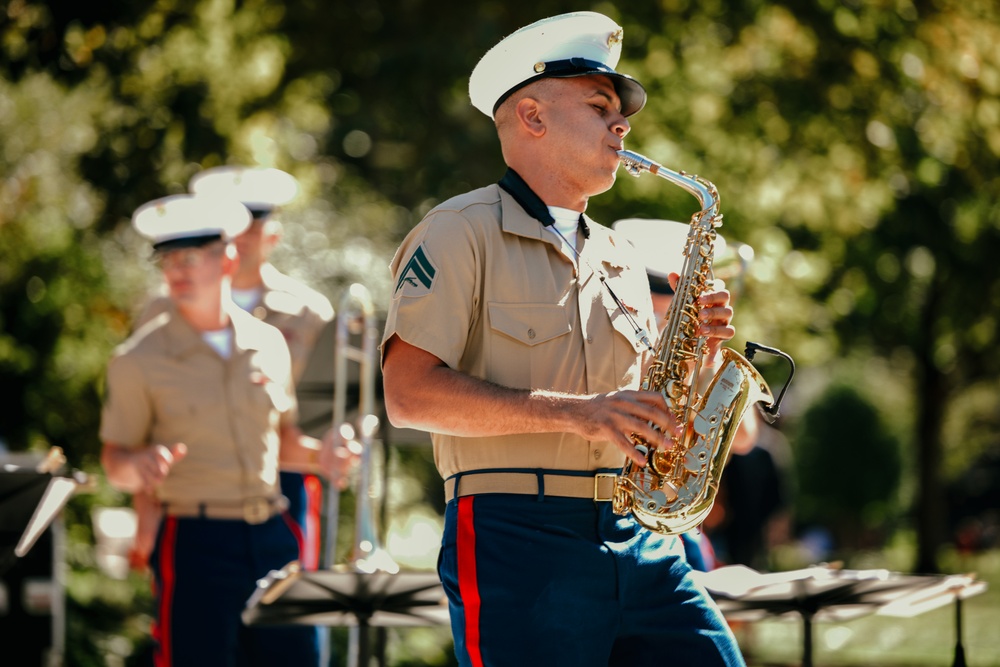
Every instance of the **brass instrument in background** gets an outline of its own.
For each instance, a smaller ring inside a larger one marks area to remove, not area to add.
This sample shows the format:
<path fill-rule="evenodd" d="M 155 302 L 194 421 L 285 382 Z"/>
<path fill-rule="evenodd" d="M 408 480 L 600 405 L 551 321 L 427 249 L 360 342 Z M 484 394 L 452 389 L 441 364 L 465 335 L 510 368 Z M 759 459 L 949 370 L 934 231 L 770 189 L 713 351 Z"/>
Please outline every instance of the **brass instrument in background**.
<path fill-rule="evenodd" d="M 748 342 L 746 357 L 731 349 L 721 348 L 719 360 L 708 359 L 707 339 L 699 335 L 698 298 L 712 286 L 715 232 L 722 223 L 718 192 L 712 183 L 700 177 L 671 171 L 637 153 L 623 150 L 618 153 L 626 170 L 636 178 L 645 170 L 681 187 L 698 199 L 702 208 L 692 216 L 684 252 L 685 260 L 675 294 L 655 349 L 655 356 L 644 379 L 643 389 L 662 393 L 676 422 L 686 425 L 669 450 L 632 438 L 647 459 L 646 467 L 640 467 L 629 460 L 615 480 L 613 511 L 620 514 L 631 512 L 640 524 L 651 530 L 666 534 L 679 534 L 698 526 L 712 509 L 735 434 L 747 409 L 754 403 L 766 403 L 763 412 L 772 422 L 794 371 L 794 361 L 782 351 Z M 757 350 L 783 357 L 792 364 L 792 371 L 776 402 L 765 380 L 749 360 Z"/>
<path fill-rule="evenodd" d="M 380 495 L 374 474 L 374 450 L 376 446 L 375 434 L 379 427 L 379 420 L 375 412 L 375 385 L 380 333 L 369 292 L 362 284 L 354 283 L 343 294 L 337 312 L 334 369 L 333 427 L 344 441 L 360 447 L 360 458 L 357 475 L 354 542 L 348 566 L 353 571 L 368 573 L 379 571 L 393 573 L 399 572 L 399 566 L 380 545 L 373 508 L 374 501 Z M 339 491 L 331 485 L 327 500 L 327 519 L 323 568 L 331 568 L 335 557 L 339 511 Z M 359 393 L 358 416 L 354 424 L 348 422 L 346 414 L 348 379 L 348 362 L 357 362 L 359 370 Z M 361 335 L 361 347 L 352 346 L 350 339 L 352 333 Z"/>

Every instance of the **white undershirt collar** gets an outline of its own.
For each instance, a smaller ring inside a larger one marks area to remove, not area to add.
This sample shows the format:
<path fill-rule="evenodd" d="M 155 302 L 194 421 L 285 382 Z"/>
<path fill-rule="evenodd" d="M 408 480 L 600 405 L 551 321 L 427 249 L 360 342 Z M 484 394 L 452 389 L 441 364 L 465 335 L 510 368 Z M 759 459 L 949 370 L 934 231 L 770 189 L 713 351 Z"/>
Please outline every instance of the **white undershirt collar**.
<path fill-rule="evenodd" d="M 577 254 L 576 249 L 580 218 L 580 212 L 560 207 L 548 206 L 549 211 L 555 221 L 553 225 L 546 228 L 559 239 L 561 252 L 576 263 Z M 570 246 L 566 247 L 567 242 Z"/>
<path fill-rule="evenodd" d="M 263 291 L 262 287 L 252 287 L 254 288 L 241 289 L 231 288 L 231 298 L 241 309 L 247 312 L 251 312 L 257 306 L 261 299 Z"/>
<path fill-rule="evenodd" d="M 222 329 L 210 331 L 205 331 L 201 333 L 203 340 L 208 344 L 224 359 L 229 359 L 231 355 L 232 347 L 233 332 L 230 326 Z"/>

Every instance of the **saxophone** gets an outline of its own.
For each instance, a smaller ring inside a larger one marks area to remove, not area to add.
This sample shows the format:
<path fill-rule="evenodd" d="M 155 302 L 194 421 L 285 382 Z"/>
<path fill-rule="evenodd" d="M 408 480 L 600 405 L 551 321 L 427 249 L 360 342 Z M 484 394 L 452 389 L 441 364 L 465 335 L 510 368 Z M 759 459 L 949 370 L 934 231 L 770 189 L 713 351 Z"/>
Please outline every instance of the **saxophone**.
<path fill-rule="evenodd" d="M 765 402 L 772 408 L 777 407 L 767 383 L 747 358 L 730 348 L 721 348 L 721 359 L 709 360 L 707 338 L 698 335 L 699 324 L 697 300 L 713 284 L 712 268 L 717 227 L 722 226 L 718 192 L 712 183 L 700 177 L 670 170 L 634 152 L 622 150 L 618 153 L 627 171 L 636 178 L 645 170 L 681 187 L 698 199 L 702 208 L 692 216 L 684 252 L 685 260 L 679 282 L 642 388 L 662 393 L 675 420 L 686 426 L 667 449 L 654 446 L 633 435 L 633 442 L 647 458 L 644 468 L 629 460 L 615 478 L 612 507 L 617 514 L 632 513 L 641 526 L 663 534 L 679 534 L 699 525 L 712 509 L 734 436 L 745 413 L 752 403 Z M 756 349 L 773 350 L 751 343 Z"/>

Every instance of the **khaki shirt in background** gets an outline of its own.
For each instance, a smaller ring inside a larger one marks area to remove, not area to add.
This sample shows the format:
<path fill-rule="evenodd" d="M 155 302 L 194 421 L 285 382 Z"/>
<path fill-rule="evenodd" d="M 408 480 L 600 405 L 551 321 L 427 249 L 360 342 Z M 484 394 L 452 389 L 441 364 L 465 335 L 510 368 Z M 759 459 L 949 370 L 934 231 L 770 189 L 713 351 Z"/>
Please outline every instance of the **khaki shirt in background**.
<path fill-rule="evenodd" d="M 395 286 L 382 343 L 394 335 L 440 358 L 449 368 L 505 386 L 585 394 L 639 388 L 645 346 L 637 341 L 633 328 L 601 282 L 602 276 L 654 342 L 656 331 L 645 268 L 634 247 L 607 228 L 588 220 L 590 238 L 578 233 L 579 267 L 559 249 L 559 240 L 496 184 L 451 199 L 431 211 L 407 236 L 391 263 Z M 436 464 L 443 477 L 470 470 L 510 467 L 579 470 L 621 467 L 625 455 L 608 441 L 590 441 L 567 432 L 466 438 L 432 433 Z"/>
<path fill-rule="evenodd" d="M 285 338 L 292 359 L 293 379 L 297 382 L 302 376 L 314 346 L 325 326 L 333 319 L 334 310 L 329 300 L 323 294 L 280 272 L 272 264 L 265 264 L 260 268 L 263 285 L 260 303 L 250 311 L 255 317 L 279 329 Z M 171 303 L 169 297 L 161 294 L 150 301 L 136 320 L 135 330 L 167 310 Z"/>
<path fill-rule="evenodd" d="M 296 420 L 296 400 L 292 388 L 290 355 L 280 332 L 232 305 L 228 308 L 234 333 L 232 356 L 225 360 L 171 307 L 138 330 L 117 349 L 108 366 L 106 398 L 102 411 L 100 434 L 102 441 L 126 447 L 144 447 L 153 444 L 185 443 L 188 451 L 156 491 L 162 502 L 182 504 L 205 502 L 237 503 L 254 498 L 279 496 L 278 472 L 281 425 Z"/>

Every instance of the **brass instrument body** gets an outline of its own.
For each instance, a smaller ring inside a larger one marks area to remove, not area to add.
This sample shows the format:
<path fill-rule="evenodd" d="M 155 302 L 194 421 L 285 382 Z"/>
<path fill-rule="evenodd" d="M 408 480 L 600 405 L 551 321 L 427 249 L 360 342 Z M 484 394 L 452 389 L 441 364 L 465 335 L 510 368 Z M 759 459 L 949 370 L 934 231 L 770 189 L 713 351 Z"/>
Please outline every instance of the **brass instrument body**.
<path fill-rule="evenodd" d="M 679 534 L 698 526 L 712 509 L 735 434 L 747 409 L 755 402 L 775 403 L 770 390 L 760 373 L 745 357 L 732 349 L 722 348 L 716 359 L 710 359 L 707 339 L 699 335 L 698 298 L 712 286 L 715 231 L 722 224 L 716 187 L 703 178 L 669 170 L 631 151 L 619 151 L 624 166 L 635 177 L 644 169 L 683 188 L 698 199 L 703 208 L 692 216 L 685 252 L 685 259 L 675 295 L 642 385 L 643 389 L 662 393 L 676 422 L 686 425 L 681 435 L 673 438 L 669 449 L 653 445 L 633 435 L 633 441 L 647 457 L 645 468 L 628 461 L 616 479 L 613 500 L 614 511 L 622 515 L 631 512 L 640 525 L 663 534 Z"/>
<path fill-rule="evenodd" d="M 723 469 L 728 460 L 732 442 L 743 416 L 753 402 L 772 400 L 770 390 L 757 370 L 739 352 L 726 348 L 721 350 L 722 360 L 721 369 L 712 379 L 704 394 L 696 395 L 694 406 L 674 411 L 675 418 L 687 425 L 682 436 L 676 439 L 670 449 L 647 446 L 648 462 L 644 469 L 629 461 L 616 481 L 613 503 L 615 512 L 622 514 L 631 511 L 640 524 L 654 531 L 667 534 L 678 534 L 696 527 L 704 521 L 715 502 Z M 664 393 L 671 407 L 678 405 Z"/>
<path fill-rule="evenodd" d="M 381 545 L 378 535 L 374 504 L 380 494 L 376 484 L 374 454 L 381 444 L 375 437 L 380 424 L 375 411 L 375 388 L 378 363 L 378 344 L 380 333 L 369 291 L 361 283 L 353 283 L 343 294 L 337 312 L 335 348 L 333 428 L 346 441 L 354 440 L 360 449 L 355 498 L 355 532 L 349 565 L 351 570 L 367 573 L 378 571 L 394 573 L 400 568 Z M 331 483 L 327 500 L 327 518 L 326 551 L 323 562 L 325 568 L 333 568 L 337 543 L 337 527 L 339 515 L 339 490 Z M 349 423 L 347 416 L 348 363 L 357 363 L 359 378 L 359 400 L 356 426 Z M 361 335 L 360 347 L 351 344 L 351 334 Z"/>

